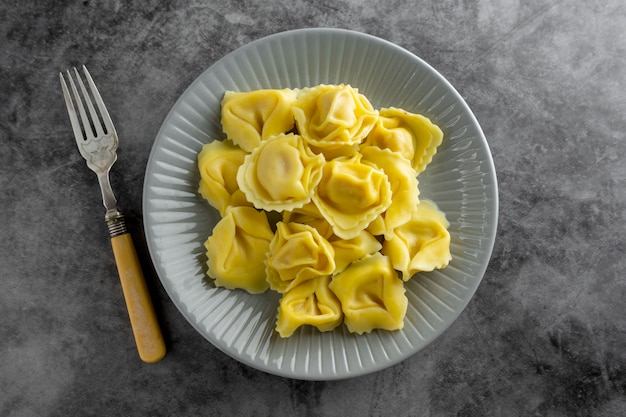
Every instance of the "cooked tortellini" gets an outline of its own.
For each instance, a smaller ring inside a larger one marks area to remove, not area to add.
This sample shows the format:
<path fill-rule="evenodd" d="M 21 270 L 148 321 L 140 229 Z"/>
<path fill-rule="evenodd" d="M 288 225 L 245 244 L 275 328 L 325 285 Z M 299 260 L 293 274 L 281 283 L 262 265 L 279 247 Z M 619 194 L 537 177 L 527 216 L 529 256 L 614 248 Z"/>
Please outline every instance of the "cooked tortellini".
<path fill-rule="evenodd" d="M 445 216 L 434 203 L 423 199 L 415 208 L 409 221 L 395 230 L 396 237 L 383 243 L 382 253 L 389 256 L 395 269 L 400 271 L 405 281 L 409 280 L 416 272 L 429 271 L 446 267 L 451 259 L 450 248 L 450 235 L 447 229 L 449 224 Z"/>
<path fill-rule="evenodd" d="M 343 239 L 336 237 L 329 239 L 330 243 L 334 250 L 335 254 L 335 261 L 336 267 L 333 273 L 334 274 L 340 273 L 352 263 L 368 255 L 378 252 L 382 247 L 381 243 L 372 234 L 365 230 L 362 230 L 357 236 L 351 239 Z"/>
<path fill-rule="evenodd" d="M 274 235 L 265 214 L 251 207 L 241 206 L 227 209 L 225 215 L 214 227 L 212 233 L 205 242 L 208 259 L 207 263 L 209 276 L 215 279 L 215 286 L 231 289 L 240 288 L 252 293 L 262 293 L 270 286 L 265 278 L 264 265 L 267 252 Z"/>
<path fill-rule="evenodd" d="M 371 332 L 373 329 L 398 330 L 403 328 L 408 303 L 403 282 L 398 276 L 391 263 L 390 259 L 377 252 L 362 259 L 352 264 L 345 270 L 333 278 L 329 285 L 330 288 L 340 300 L 344 316 L 344 321 L 349 330 L 359 334 Z"/>
<path fill-rule="evenodd" d="M 322 275 L 330 275 L 335 269 L 334 250 L 331 244 L 314 228 L 305 224 L 278 222 L 276 233 L 270 244 L 266 264 L 267 281 L 272 289 L 281 293 L 287 292 L 292 288 L 309 279 Z"/>
<path fill-rule="evenodd" d="M 330 276 L 320 276 L 304 282 L 294 287 L 284 294 L 280 300 L 277 318 L 276 329 L 282 337 L 290 337 L 296 329 L 304 325 L 312 325 L 322 332 L 332 330 L 341 324 L 343 319 L 342 307 L 336 296 L 329 288 Z"/>
<path fill-rule="evenodd" d="M 293 107 L 296 97 L 295 91 L 290 89 L 267 89 L 248 92 L 236 92 L 230 91 L 226 92 L 222 102 L 221 120 L 223 129 L 227 137 L 247 152 L 251 152 L 265 139 L 291 130 L 294 126 Z"/>
<path fill-rule="evenodd" d="M 355 154 L 352 158 L 340 157 L 327 162 L 323 168 L 322 178 L 317 188 L 317 192 L 312 199 L 322 215 L 331 225 L 335 234 L 341 238 L 348 239 L 356 237 L 372 221 L 381 214 L 391 205 L 392 199 L 390 182 L 382 169 L 361 160 L 362 154 Z"/>
<path fill-rule="evenodd" d="M 383 170 L 390 184 L 391 192 L 391 203 L 387 209 L 379 215 L 382 221 L 379 225 L 379 231 L 375 234 L 383 234 L 386 240 L 392 239 L 396 228 L 404 224 L 411 218 L 411 214 L 414 208 L 419 202 L 419 196 L 418 181 L 415 173 L 409 161 L 403 157 L 398 153 L 393 152 L 388 149 L 381 149 L 377 147 L 367 147 L 362 150 L 363 160 L 368 161 Z"/>
<path fill-rule="evenodd" d="M 237 183 L 236 178 L 237 172 L 247 153 L 240 148 L 236 146 L 230 141 L 214 141 L 204 146 L 198 156 L 198 166 L 201 178 L 198 191 L 209 203 L 219 211 L 223 217 L 228 206 L 251 205 L 242 194 Z"/>
<path fill-rule="evenodd" d="M 345 148 L 351 150 L 363 140 L 373 127 L 377 119 L 377 113 L 364 95 L 360 94 L 358 90 L 348 85 L 321 85 L 301 90 L 294 105 L 293 112 L 298 130 L 308 143 L 324 152 L 332 153 Z"/>
<path fill-rule="evenodd" d="M 300 208 L 310 202 L 322 175 L 322 167 L 325 161 L 323 155 L 316 155 L 306 146 L 300 135 L 288 134 L 280 134 L 264 141 L 245 158 L 237 173 L 237 183 L 246 196 L 257 208 L 269 211 L 280 211 Z"/>
<path fill-rule="evenodd" d="M 344 323 L 350 332 L 360 334 L 379 329 L 393 331 L 402 329 L 407 307 L 404 282 L 421 272 L 445 267 L 451 261 L 449 223 L 434 202 L 420 199 L 418 176 L 433 159 L 443 138 L 442 130 L 425 117 L 394 107 L 375 109 L 364 95 L 350 85 L 322 85 L 296 89 L 269 89 L 246 92 L 226 92 L 222 101 L 221 123 L 225 136 L 203 146 L 198 156 L 199 178 L 198 193 L 223 216 L 206 241 L 207 275 L 215 280 L 215 286 L 257 294 L 269 290 L 279 293 L 275 328 L 280 337 L 290 337 L 303 326 L 311 326 L 323 332 L 332 330 Z"/>
<path fill-rule="evenodd" d="M 443 134 L 440 128 L 434 124 L 427 118 L 418 114 L 414 114 L 398 108 L 386 108 L 380 110 L 376 123 L 364 142 L 364 145 L 376 146 L 380 148 L 387 149 L 397 152 L 410 161 L 417 174 L 423 171 L 431 161 L 443 139 Z"/>

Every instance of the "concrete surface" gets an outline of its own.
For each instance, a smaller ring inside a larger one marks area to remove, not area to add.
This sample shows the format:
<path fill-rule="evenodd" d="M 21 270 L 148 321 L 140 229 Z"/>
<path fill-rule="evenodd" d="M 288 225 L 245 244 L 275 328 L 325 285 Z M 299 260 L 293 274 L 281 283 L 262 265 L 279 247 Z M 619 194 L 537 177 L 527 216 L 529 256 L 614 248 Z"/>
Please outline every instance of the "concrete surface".
<path fill-rule="evenodd" d="M 0 245 L 0 416 L 71 416 L 75 415 L 172 416 L 615 416 L 626 415 L 626 319 L 625 315 L 626 131 L 626 4 L 622 0 L 525 2 L 520 0 L 442 1 L 431 2 L 334 0 L 200 1 L 5 1 L 0 4 L 0 190 L 2 221 Z M 158 129 L 175 100 L 202 71 L 230 51 L 264 35 L 300 27 L 340 27 L 369 33 L 396 43 L 423 58 L 443 74 L 466 99 L 481 124 L 493 153 L 500 189 L 500 220 L 493 258 L 476 295 L 459 319 L 432 345 L 398 365 L 367 376 L 337 382 L 303 382 L 272 376 L 242 365 L 214 348 L 184 320 L 164 291 L 151 267 L 142 229 L 142 185 L 147 159 Z M 59 86 L 58 72 L 85 62 L 99 85 L 124 143 L 111 176 L 119 201 L 130 214 L 129 220 L 170 350 L 164 361 L 149 366 L 138 361 L 105 227 L 97 181 L 76 150 Z"/>

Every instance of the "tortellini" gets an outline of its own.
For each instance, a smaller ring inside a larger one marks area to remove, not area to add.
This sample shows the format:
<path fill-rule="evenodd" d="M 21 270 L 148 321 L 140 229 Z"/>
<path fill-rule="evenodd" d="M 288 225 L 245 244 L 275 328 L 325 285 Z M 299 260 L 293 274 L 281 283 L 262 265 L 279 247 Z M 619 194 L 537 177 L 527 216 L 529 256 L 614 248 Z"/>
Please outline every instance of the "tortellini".
<path fill-rule="evenodd" d="M 370 333 L 373 329 L 398 330 L 403 328 L 408 303 L 403 282 L 397 275 L 388 257 L 376 253 L 353 263 L 345 270 L 333 278 L 329 285 L 330 288 L 340 300 L 344 316 L 344 321 L 350 332 L 361 334 L 365 332 Z"/>
<path fill-rule="evenodd" d="M 313 200 L 322 215 L 331 225 L 335 234 L 340 237 L 346 239 L 354 238 L 372 221 L 389 207 L 392 201 L 391 186 L 388 179 L 383 170 L 362 161 L 362 154 L 355 154 L 352 158 L 340 157 L 329 161 L 324 165 L 322 177 Z"/>
<path fill-rule="evenodd" d="M 381 250 L 382 246 L 380 242 L 369 232 L 363 229 L 357 236 L 351 239 L 331 238 L 330 243 L 334 250 L 336 267 L 333 273 L 334 274 L 340 273 L 352 263 L 370 254 L 373 254 Z"/>
<path fill-rule="evenodd" d="M 251 205 L 242 194 L 236 180 L 237 172 L 247 153 L 229 141 L 214 141 L 204 146 L 198 156 L 198 165 L 201 179 L 198 192 L 214 207 L 215 207 L 223 217 L 228 206 Z"/>
<path fill-rule="evenodd" d="M 341 324 L 343 319 L 342 307 L 336 296 L 329 288 L 330 276 L 320 276 L 301 283 L 284 294 L 280 300 L 278 311 L 276 329 L 282 337 L 290 337 L 296 329 L 303 325 L 312 325 L 322 332 L 332 330 Z"/>
<path fill-rule="evenodd" d="M 239 185 L 247 197 L 257 208 L 269 211 L 279 211 L 300 208 L 310 201 L 321 178 L 322 173 L 321 169 L 325 161 L 323 155 L 315 155 L 304 143 L 300 136 L 292 134 L 280 134 L 264 141 L 245 158 L 243 164 L 239 167 L 236 178 Z"/>
<path fill-rule="evenodd" d="M 208 275 L 215 279 L 215 286 L 231 289 L 240 288 L 252 293 L 263 293 L 269 286 L 265 276 L 264 267 L 267 252 L 274 235 L 265 214 L 251 207 L 241 206 L 227 209 L 225 216 L 215 225 L 211 235 L 206 241 Z"/>
<path fill-rule="evenodd" d="M 403 284 L 417 273 L 445 267 L 451 261 L 449 223 L 434 203 L 420 199 L 418 176 L 432 160 L 443 138 L 442 130 L 425 117 L 392 107 L 376 110 L 365 96 L 351 85 L 317 85 L 300 89 L 270 89 L 245 92 L 226 92 L 222 102 L 221 122 L 225 137 L 203 146 L 197 158 L 200 177 L 198 193 L 223 216 L 206 241 L 208 276 L 214 279 L 216 286 L 256 294 L 269 289 L 282 294 L 277 309 L 276 330 L 281 337 L 290 337 L 302 326 L 312 326 L 323 332 L 332 330 L 343 323 L 350 332 L 361 334 L 378 329 L 393 331 L 402 329 L 408 303 Z"/>
<path fill-rule="evenodd" d="M 267 89 L 248 92 L 226 92 L 222 104 L 221 120 L 223 129 L 227 137 L 247 152 L 251 152 L 265 139 L 291 130 L 294 126 L 293 107 L 296 96 L 294 91 L 290 89 Z"/>
<path fill-rule="evenodd" d="M 449 224 L 444 215 L 435 204 L 427 200 L 422 200 L 413 212 L 410 221 L 396 229 L 396 237 L 383 243 L 382 253 L 389 256 L 395 269 L 399 270 L 402 274 L 404 281 L 408 280 L 417 272 L 428 271 L 444 268 L 451 261 L 450 246 L 450 235 L 447 229 Z"/>
<path fill-rule="evenodd" d="M 418 114 L 414 114 L 398 108 L 386 108 L 380 110 L 379 116 L 374 127 L 365 140 L 363 144 L 391 150 L 397 152 L 410 161 L 417 175 L 423 171 L 431 161 L 443 139 L 443 134 L 440 128 L 434 124 L 427 118 Z"/>
<path fill-rule="evenodd" d="M 330 154 L 344 148 L 348 149 L 360 143 L 372 129 L 377 119 L 377 113 L 365 96 L 359 93 L 358 90 L 348 85 L 320 85 L 315 87 L 301 90 L 294 105 L 293 111 L 298 131 L 310 145 Z"/>
<path fill-rule="evenodd" d="M 412 168 L 409 161 L 397 153 L 393 152 L 388 149 L 381 149 L 377 147 L 367 147 L 362 150 L 363 159 L 373 164 L 383 170 L 390 184 L 391 192 L 391 203 L 385 211 L 380 215 L 382 223 L 378 226 L 381 228 L 376 234 L 383 234 L 386 240 L 392 239 L 396 228 L 404 224 L 411 218 L 411 214 L 414 208 L 419 202 L 419 196 L 418 181 Z"/>
<path fill-rule="evenodd" d="M 278 222 L 276 233 L 270 244 L 266 265 L 267 281 L 272 289 L 283 294 L 292 288 L 309 279 L 322 275 L 330 275 L 335 269 L 334 250 L 332 246 L 326 239 L 322 237 L 316 229 L 308 225 L 292 222 Z"/>

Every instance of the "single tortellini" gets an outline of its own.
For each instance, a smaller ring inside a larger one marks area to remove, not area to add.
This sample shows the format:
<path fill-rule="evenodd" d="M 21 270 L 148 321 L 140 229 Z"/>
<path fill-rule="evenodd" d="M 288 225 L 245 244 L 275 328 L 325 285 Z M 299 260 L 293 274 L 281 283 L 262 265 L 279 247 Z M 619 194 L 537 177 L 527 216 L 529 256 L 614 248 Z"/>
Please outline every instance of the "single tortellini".
<path fill-rule="evenodd" d="M 366 147 L 362 149 L 363 159 L 372 163 L 384 171 L 391 185 L 392 200 L 391 204 L 384 213 L 381 214 L 382 224 L 378 224 L 373 225 L 372 229 L 377 225 L 383 228 L 375 234 L 383 234 L 386 240 L 393 239 L 395 229 L 409 221 L 413 211 L 419 200 L 419 194 L 418 181 L 412 168 L 409 161 L 396 152 L 386 149 L 381 149 L 377 147 Z"/>
<path fill-rule="evenodd" d="M 368 255 L 378 252 L 382 247 L 381 243 L 370 233 L 367 231 L 363 230 L 355 238 L 349 239 L 343 239 L 335 237 L 328 239 L 333 248 L 335 253 L 335 260 L 336 268 L 333 274 L 341 272 L 352 263 Z"/>
<path fill-rule="evenodd" d="M 294 287 L 284 294 L 280 300 L 277 317 L 276 328 L 281 337 L 285 338 L 291 336 L 297 328 L 303 325 L 311 325 L 323 332 L 332 330 L 341 324 L 343 319 L 342 309 L 338 299 L 329 288 L 330 276 L 321 276 L 306 281 Z"/>
<path fill-rule="evenodd" d="M 233 144 L 232 141 L 214 141 L 204 145 L 198 156 L 198 166 L 200 174 L 199 193 L 208 201 L 210 205 L 216 208 L 223 217 L 227 207 L 241 205 L 251 205 L 247 200 L 237 184 L 236 177 L 237 171 L 244 160 L 246 152 Z"/>
<path fill-rule="evenodd" d="M 377 252 L 353 263 L 341 273 L 333 277 L 329 286 L 340 301 L 344 315 L 344 322 L 350 332 L 361 334 L 370 332 L 374 329 L 399 330 L 403 328 L 408 302 L 403 281 L 399 278 L 388 257 L 384 256 Z"/>
<path fill-rule="evenodd" d="M 375 146 L 385 149 L 390 149 L 401 154 L 410 161 L 417 174 L 421 173 L 431 161 L 443 139 L 443 134 L 440 128 L 422 115 L 410 113 L 404 110 L 392 107 L 381 109 L 379 113 L 379 117 L 374 127 L 364 141 L 363 145 Z"/>
<path fill-rule="evenodd" d="M 353 149 L 353 145 L 358 145 L 369 133 L 377 119 L 377 112 L 368 100 L 354 88 L 348 85 L 318 85 L 318 86 L 301 90 L 294 105 L 293 111 L 298 131 L 312 147 L 331 153 L 342 154 L 341 148 Z"/>
<path fill-rule="evenodd" d="M 357 153 L 351 158 L 342 157 L 331 160 L 324 165 L 322 178 L 317 188 L 317 192 L 313 197 L 313 201 L 321 213 L 331 225 L 335 234 L 344 239 L 351 239 L 355 237 L 391 205 L 392 199 L 391 186 L 384 171 L 365 161 L 361 161 L 362 155 Z"/>
<path fill-rule="evenodd" d="M 334 249 L 326 239 L 320 235 L 316 229 L 307 225 L 293 222 L 287 223 L 281 221 L 276 224 L 276 232 L 269 246 L 269 250 L 266 262 L 266 277 L 271 289 L 281 293 L 286 292 L 305 281 L 320 276 L 329 275 L 335 270 Z"/>
<path fill-rule="evenodd" d="M 215 286 L 231 289 L 242 289 L 254 294 L 264 292 L 269 286 L 265 278 L 265 259 L 274 235 L 265 214 L 251 207 L 241 206 L 227 208 L 225 215 L 214 227 L 212 233 L 205 242 L 206 253 L 208 258 L 207 264 L 208 268 L 207 274 L 215 279 Z"/>
<path fill-rule="evenodd" d="M 277 211 L 290 210 L 301 207 L 310 202 L 322 174 L 321 169 L 325 161 L 323 155 L 317 155 L 310 151 L 300 136 L 291 133 L 278 135 L 262 142 L 253 152 L 246 156 L 237 173 L 237 183 L 248 199 L 256 208 L 271 211 Z"/>
<path fill-rule="evenodd" d="M 444 215 L 432 201 L 422 200 L 416 207 L 409 222 L 396 229 L 394 238 L 383 243 L 382 253 L 390 258 L 395 269 L 401 272 L 404 281 L 408 281 L 416 272 L 445 268 L 451 259 L 450 246 L 450 235 L 447 229 L 450 225 Z"/>
<path fill-rule="evenodd" d="M 221 121 L 223 130 L 227 137 L 247 152 L 252 152 L 264 139 L 292 130 L 294 126 L 294 120 L 292 106 L 296 98 L 295 90 L 288 89 L 264 89 L 247 92 L 239 92 L 227 91 L 222 101 Z"/>

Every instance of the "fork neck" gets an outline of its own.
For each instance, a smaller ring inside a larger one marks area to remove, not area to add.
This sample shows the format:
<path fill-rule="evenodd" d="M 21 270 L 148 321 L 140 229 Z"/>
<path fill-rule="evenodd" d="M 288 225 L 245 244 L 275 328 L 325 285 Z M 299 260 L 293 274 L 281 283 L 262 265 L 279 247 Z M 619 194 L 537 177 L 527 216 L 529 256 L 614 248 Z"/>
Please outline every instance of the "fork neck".
<path fill-rule="evenodd" d="M 98 173 L 98 178 L 101 191 L 102 195 L 103 203 L 107 211 L 107 215 L 110 212 L 117 211 L 117 201 L 114 194 L 110 183 L 109 176 L 109 171 L 107 171 L 102 173 Z"/>

